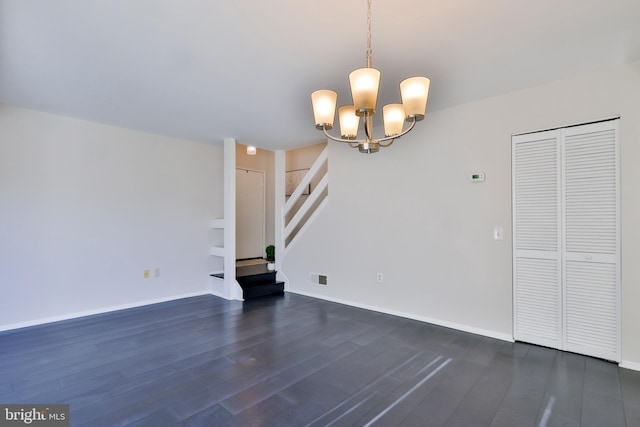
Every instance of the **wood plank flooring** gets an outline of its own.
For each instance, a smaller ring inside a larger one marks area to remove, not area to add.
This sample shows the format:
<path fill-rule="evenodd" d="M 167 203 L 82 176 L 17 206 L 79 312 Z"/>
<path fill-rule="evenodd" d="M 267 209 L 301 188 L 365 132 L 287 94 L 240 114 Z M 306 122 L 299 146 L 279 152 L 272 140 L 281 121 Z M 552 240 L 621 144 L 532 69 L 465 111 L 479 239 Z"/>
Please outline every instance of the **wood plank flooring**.
<path fill-rule="evenodd" d="M 243 302 L 227 301 L 209 295 L 18 330 L 0 333 L 0 403 L 70 403 L 72 426 L 414 426 L 640 426 L 640 372 L 619 369 L 616 365 L 592 358 L 519 343 L 508 343 L 441 327 L 292 294 Z"/>

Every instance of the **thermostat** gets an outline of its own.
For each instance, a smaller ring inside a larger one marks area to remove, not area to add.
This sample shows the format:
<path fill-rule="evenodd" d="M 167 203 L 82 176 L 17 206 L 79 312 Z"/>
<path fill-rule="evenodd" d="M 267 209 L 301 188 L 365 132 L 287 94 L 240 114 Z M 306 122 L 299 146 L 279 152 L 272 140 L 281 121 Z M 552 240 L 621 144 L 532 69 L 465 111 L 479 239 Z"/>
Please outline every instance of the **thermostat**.
<path fill-rule="evenodd" d="M 485 173 L 483 172 L 476 172 L 478 173 L 474 173 L 470 174 L 469 179 L 472 182 L 484 182 L 485 180 Z"/>

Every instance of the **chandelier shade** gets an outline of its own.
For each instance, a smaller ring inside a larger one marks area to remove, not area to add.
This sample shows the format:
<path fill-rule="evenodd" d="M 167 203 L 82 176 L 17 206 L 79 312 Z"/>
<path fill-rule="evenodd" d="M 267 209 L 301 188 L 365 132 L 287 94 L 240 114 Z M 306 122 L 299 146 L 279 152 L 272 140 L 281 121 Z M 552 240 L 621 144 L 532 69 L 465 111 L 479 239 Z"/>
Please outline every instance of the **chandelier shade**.
<path fill-rule="evenodd" d="M 315 122 L 318 129 L 323 129 L 323 127 L 330 130 L 333 126 L 337 99 L 337 94 L 335 91 L 327 90 L 319 90 L 312 93 L 312 99 Z"/>
<path fill-rule="evenodd" d="M 402 132 L 403 126 L 405 119 L 405 110 L 402 104 L 388 104 L 383 107 L 383 119 L 385 135 L 387 137 L 395 136 Z"/>
<path fill-rule="evenodd" d="M 384 138 L 375 139 L 373 135 L 373 117 L 376 113 L 377 101 L 381 75 L 380 71 L 372 67 L 371 30 L 371 0 L 367 0 L 368 7 L 367 22 L 368 28 L 366 57 L 368 66 L 352 71 L 349 75 L 349 80 L 353 105 L 344 105 L 338 109 L 338 115 L 340 127 L 340 138 L 333 136 L 327 132 L 333 127 L 338 94 L 334 91 L 328 90 L 321 90 L 313 92 L 311 96 L 316 128 L 323 131 L 327 138 L 335 141 L 347 143 L 353 148 L 358 148 L 361 153 L 374 153 L 379 151 L 380 147 L 388 147 L 397 139 L 411 131 L 417 122 L 423 119 L 425 114 L 430 84 L 430 80 L 425 77 L 413 77 L 403 80 L 400 84 L 402 104 L 388 104 L 383 107 Z M 357 139 L 361 118 L 365 135 L 365 139 Z M 407 129 L 403 129 L 405 120 L 410 123 Z"/>
<path fill-rule="evenodd" d="M 403 80 L 400 84 L 401 96 L 407 118 L 415 117 L 416 120 L 422 120 L 425 114 L 430 84 L 430 80 L 425 77 L 413 77 Z"/>
<path fill-rule="evenodd" d="M 351 105 L 347 106 L 343 106 L 338 109 L 339 114 L 339 118 L 340 128 L 342 138 L 351 139 L 355 139 L 357 136 L 359 124 L 359 118 L 356 114 L 355 106 Z"/>
<path fill-rule="evenodd" d="M 360 68 L 350 73 L 349 78 L 354 108 L 357 116 L 363 116 L 367 113 L 375 114 L 380 78 L 380 71 L 373 68 Z"/>

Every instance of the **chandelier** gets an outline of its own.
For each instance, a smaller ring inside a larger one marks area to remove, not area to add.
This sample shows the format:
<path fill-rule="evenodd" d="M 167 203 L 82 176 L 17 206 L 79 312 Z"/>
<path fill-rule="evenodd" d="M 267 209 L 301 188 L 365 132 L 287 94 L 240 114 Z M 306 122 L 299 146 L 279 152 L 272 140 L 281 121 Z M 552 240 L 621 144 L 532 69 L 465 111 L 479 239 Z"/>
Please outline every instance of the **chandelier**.
<path fill-rule="evenodd" d="M 380 77 L 380 71 L 372 67 L 371 30 L 371 0 L 368 0 L 367 27 L 367 48 L 366 53 L 367 67 L 355 70 L 349 74 L 349 78 L 353 104 L 342 106 L 338 109 L 341 138 L 332 136 L 327 132 L 333 127 L 337 98 L 337 92 L 330 90 L 318 90 L 311 94 L 316 128 L 323 131 L 327 138 L 335 141 L 347 143 L 353 148 L 359 148 L 359 152 L 369 154 L 378 152 L 381 147 L 388 147 L 397 139 L 411 131 L 417 122 L 423 119 L 425 113 L 430 82 L 427 77 L 413 77 L 403 80 L 400 84 L 402 104 L 386 104 L 383 109 L 384 137 L 375 140 L 373 136 L 373 117 L 376 111 L 376 107 Z M 356 139 L 360 125 L 360 118 L 363 118 L 365 139 Z M 405 120 L 410 123 L 407 129 L 403 130 Z"/>

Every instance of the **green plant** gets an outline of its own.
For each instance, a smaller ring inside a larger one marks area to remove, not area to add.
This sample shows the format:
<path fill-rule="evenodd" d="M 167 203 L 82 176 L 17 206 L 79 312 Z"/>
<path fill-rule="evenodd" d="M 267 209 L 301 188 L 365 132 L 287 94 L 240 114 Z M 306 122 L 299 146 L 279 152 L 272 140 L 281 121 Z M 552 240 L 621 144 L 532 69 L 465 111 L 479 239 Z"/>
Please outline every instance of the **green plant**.
<path fill-rule="evenodd" d="M 273 245 L 268 245 L 265 250 L 266 252 L 268 262 L 269 261 L 275 261 L 275 246 Z"/>

